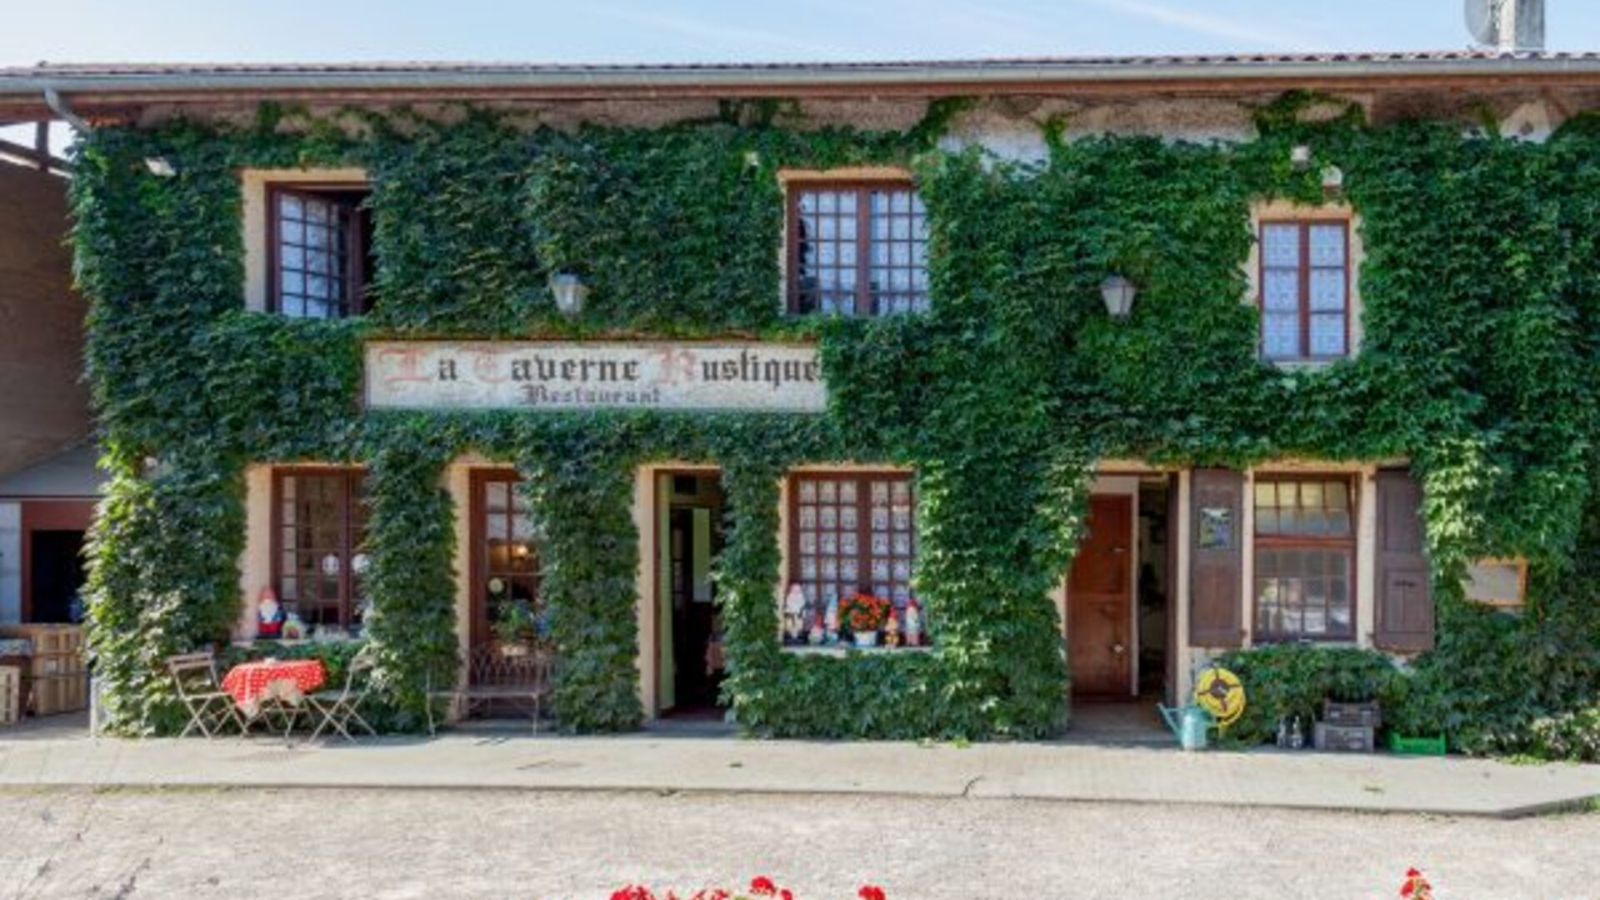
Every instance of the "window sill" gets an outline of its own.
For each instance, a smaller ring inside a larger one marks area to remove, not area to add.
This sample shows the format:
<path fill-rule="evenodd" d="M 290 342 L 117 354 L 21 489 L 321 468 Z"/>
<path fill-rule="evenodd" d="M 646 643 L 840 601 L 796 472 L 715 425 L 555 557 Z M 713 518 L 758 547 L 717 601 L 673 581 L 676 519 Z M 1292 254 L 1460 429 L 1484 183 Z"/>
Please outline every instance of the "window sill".
<path fill-rule="evenodd" d="M 1298 359 L 1278 359 L 1262 358 L 1262 362 L 1286 372 L 1293 372 L 1322 369 L 1338 363 L 1353 359 L 1354 355 L 1343 355 L 1345 356 Z"/>
<path fill-rule="evenodd" d="M 852 655 L 915 654 L 930 652 L 934 649 L 932 645 L 889 647 L 882 646 L 868 647 L 859 647 L 852 645 L 837 644 L 816 646 L 808 645 L 786 645 L 781 648 L 783 652 L 799 656 L 813 656 L 844 657 Z"/>

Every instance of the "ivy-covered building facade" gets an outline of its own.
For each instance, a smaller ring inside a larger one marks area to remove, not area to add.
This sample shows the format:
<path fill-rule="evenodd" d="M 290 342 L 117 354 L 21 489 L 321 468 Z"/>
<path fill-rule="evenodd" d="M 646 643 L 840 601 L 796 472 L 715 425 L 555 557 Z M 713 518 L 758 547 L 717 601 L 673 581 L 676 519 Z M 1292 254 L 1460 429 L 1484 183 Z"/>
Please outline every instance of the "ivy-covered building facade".
<path fill-rule="evenodd" d="M 88 360 L 109 487 L 91 538 L 91 645 L 107 711 L 129 732 L 166 728 L 174 710 L 160 664 L 167 654 L 302 632 L 320 652 L 354 638 L 375 652 L 387 722 L 414 728 L 439 689 L 471 678 L 470 659 L 525 638 L 554 653 L 554 717 L 572 731 L 629 730 L 654 717 L 711 710 L 760 735 L 1043 738 L 1069 727 L 1075 701 L 1182 698 L 1198 665 L 1223 657 L 1259 692 L 1259 728 L 1330 693 L 1374 693 L 1410 733 L 1447 732 L 1457 748 L 1591 755 L 1600 736 L 1600 626 L 1594 578 L 1595 344 L 1600 302 L 1600 143 L 1587 112 L 1600 100 L 1600 59 L 1463 53 L 1442 55 L 643 68 L 518 66 L 50 67 L 0 72 L 0 120 L 66 117 L 80 129 L 72 174 L 77 280 L 90 302 Z"/>

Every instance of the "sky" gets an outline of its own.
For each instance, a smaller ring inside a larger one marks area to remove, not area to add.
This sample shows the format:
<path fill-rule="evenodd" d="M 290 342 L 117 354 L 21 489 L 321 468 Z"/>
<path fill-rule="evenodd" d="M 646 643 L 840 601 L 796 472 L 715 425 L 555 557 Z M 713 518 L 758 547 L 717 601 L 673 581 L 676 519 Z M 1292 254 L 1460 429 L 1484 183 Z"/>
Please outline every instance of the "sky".
<path fill-rule="evenodd" d="M 0 67 L 52 62 L 238 61 L 249 62 L 440 60 L 626 63 L 966 58 L 970 57 L 1463 48 L 1469 44 L 1460 0 L 860 0 L 501 0 L 46 0 L 2 0 L 11 7 L 0 30 Z M 1547 0 L 1550 50 L 1600 50 L 1600 0 Z"/>

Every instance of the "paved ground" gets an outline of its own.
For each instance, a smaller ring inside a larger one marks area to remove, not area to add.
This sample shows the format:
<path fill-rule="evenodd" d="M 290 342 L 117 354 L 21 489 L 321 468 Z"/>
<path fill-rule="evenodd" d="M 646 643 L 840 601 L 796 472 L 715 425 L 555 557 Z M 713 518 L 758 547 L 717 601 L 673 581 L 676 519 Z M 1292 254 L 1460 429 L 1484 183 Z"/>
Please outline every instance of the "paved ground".
<path fill-rule="evenodd" d="M 741 792 L 1133 802 L 1490 815 L 1527 814 L 1600 796 L 1600 766 L 1513 766 L 1491 761 L 1267 752 L 1182 754 L 1169 746 L 1112 746 L 1053 743 L 955 745 L 744 740 L 728 737 L 637 735 L 585 738 L 455 732 L 432 740 L 399 738 L 286 747 L 280 739 L 182 740 L 90 740 L 83 733 L 35 728 L 0 742 L 0 786 L 447 788 Z"/>
<path fill-rule="evenodd" d="M 516 898 L 520 900 L 604 900 L 618 883 L 635 880 L 682 888 L 769 874 L 799 889 L 803 900 L 853 900 L 863 878 L 882 883 L 892 900 L 1151 897 L 1173 900 L 1316 898 L 1322 900 L 1393 898 L 1403 870 L 1417 864 L 1433 875 L 1440 900 L 1600 897 L 1600 814 L 1571 814 L 1516 820 L 957 798 L 470 791 L 0 789 L 0 898 L 207 898 L 255 900 Z"/>

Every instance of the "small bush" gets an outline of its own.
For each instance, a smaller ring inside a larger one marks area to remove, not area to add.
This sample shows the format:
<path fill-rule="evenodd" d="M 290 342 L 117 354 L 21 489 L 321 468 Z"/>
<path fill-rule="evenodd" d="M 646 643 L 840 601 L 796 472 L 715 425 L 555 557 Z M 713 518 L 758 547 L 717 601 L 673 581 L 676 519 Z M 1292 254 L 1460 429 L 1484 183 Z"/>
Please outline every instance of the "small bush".
<path fill-rule="evenodd" d="M 1290 644 L 1257 647 L 1228 653 L 1217 659 L 1218 664 L 1234 671 L 1244 683 L 1247 705 L 1244 714 L 1226 731 L 1229 738 L 1244 743 L 1272 742 L 1280 719 L 1295 714 L 1305 723 L 1320 716 L 1324 698 L 1345 702 L 1379 701 L 1387 706 L 1398 702 L 1406 690 L 1405 678 L 1389 658 L 1375 651 Z"/>

